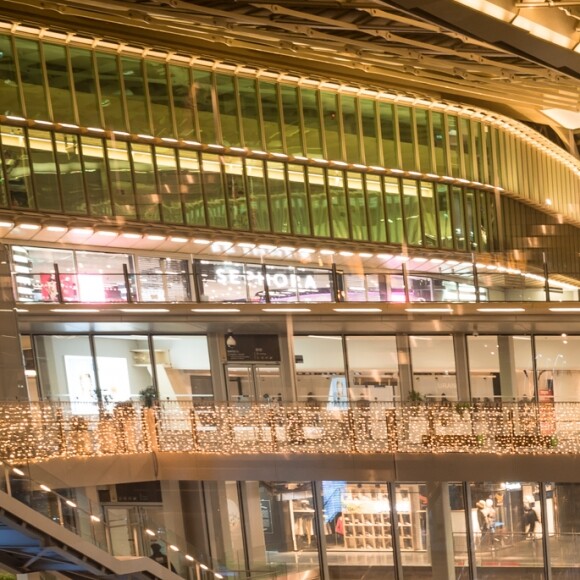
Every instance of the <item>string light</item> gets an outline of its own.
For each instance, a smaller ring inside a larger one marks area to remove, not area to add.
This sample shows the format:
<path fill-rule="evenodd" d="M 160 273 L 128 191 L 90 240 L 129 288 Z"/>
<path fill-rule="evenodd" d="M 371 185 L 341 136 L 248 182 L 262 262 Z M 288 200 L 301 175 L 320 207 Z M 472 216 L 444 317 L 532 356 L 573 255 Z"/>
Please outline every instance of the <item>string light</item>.
<path fill-rule="evenodd" d="M 580 404 L 566 402 L 476 403 L 371 403 L 364 408 L 356 404 L 338 403 L 316 408 L 297 403 L 290 404 L 272 403 L 237 406 L 229 404 L 202 405 L 179 401 L 163 401 L 157 408 L 144 408 L 136 403 L 119 403 L 108 409 L 92 403 L 57 404 L 48 402 L 6 403 L 0 407 L 0 456 L 13 463 L 38 462 L 54 458 L 91 457 L 158 452 L 213 453 L 227 454 L 296 453 L 336 454 L 345 453 L 393 453 L 397 452 L 434 453 L 456 452 L 506 454 L 549 454 L 580 453 Z M 24 471 L 12 467 L 14 474 L 24 476 Z M 155 536 L 153 530 L 144 530 L 148 535 Z"/>

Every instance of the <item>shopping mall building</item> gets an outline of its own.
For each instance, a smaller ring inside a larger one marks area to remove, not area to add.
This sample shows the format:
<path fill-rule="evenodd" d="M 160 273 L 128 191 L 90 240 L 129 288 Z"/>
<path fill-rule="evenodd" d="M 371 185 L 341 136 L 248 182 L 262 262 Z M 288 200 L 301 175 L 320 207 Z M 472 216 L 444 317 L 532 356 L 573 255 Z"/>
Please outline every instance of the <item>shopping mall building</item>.
<path fill-rule="evenodd" d="M 139 578 L 345 580 L 573 579 L 580 577 L 580 161 L 574 129 L 580 128 L 580 2 L 493 0 L 343 0 L 249 1 L 5 0 L 0 8 L 0 268 L 0 568 L 24 578 Z"/>

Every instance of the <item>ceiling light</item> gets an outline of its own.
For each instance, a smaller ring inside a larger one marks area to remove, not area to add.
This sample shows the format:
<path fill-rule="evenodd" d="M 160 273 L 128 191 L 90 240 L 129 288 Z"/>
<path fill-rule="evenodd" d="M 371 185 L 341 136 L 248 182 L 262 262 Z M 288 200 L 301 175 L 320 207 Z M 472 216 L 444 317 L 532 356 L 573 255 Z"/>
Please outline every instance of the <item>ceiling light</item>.
<path fill-rule="evenodd" d="M 30 223 L 26 222 L 28 223 L 22 223 L 17 226 L 21 228 L 21 229 L 28 230 L 36 230 L 40 229 L 41 226 L 38 224 Z"/>
<path fill-rule="evenodd" d="M 210 240 L 202 239 L 194 239 L 193 242 L 194 244 L 203 245 L 207 245 L 211 243 L 211 241 Z"/>
<path fill-rule="evenodd" d="M 14 223 L 9 221 L 0 221 L 0 228 L 12 228 L 14 225 Z"/>
<path fill-rule="evenodd" d="M 170 239 L 171 242 L 178 243 L 186 243 L 188 242 L 188 238 L 172 236 Z"/>
<path fill-rule="evenodd" d="M 145 533 L 152 537 L 154 537 L 156 535 L 153 531 L 149 529 L 145 529 Z"/>
<path fill-rule="evenodd" d="M 273 313 L 283 313 L 287 312 L 290 313 L 295 312 L 299 313 L 304 312 L 311 312 L 311 308 L 287 308 L 281 307 L 283 308 L 262 308 L 263 313 L 264 312 Z"/>
<path fill-rule="evenodd" d="M 384 254 L 380 253 L 382 254 L 377 254 L 376 257 L 383 260 L 389 260 L 393 258 L 393 255 L 389 254 Z"/>
<path fill-rule="evenodd" d="M 553 312 L 580 312 L 580 307 L 550 307 L 549 310 Z"/>
<path fill-rule="evenodd" d="M 185 559 L 191 562 L 194 562 L 195 561 L 193 557 L 191 555 L 187 554 L 185 555 Z"/>
<path fill-rule="evenodd" d="M 382 312 L 382 308 L 348 308 L 344 307 L 346 308 L 334 308 L 332 309 L 336 312 L 349 313 L 373 313 Z"/>
<path fill-rule="evenodd" d="M 52 225 L 46 227 L 46 230 L 50 232 L 66 232 L 68 228 L 65 226 Z"/>
<path fill-rule="evenodd" d="M 333 250 L 325 249 L 321 249 L 319 253 L 322 255 L 334 255 L 336 252 Z"/>
<path fill-rule="evenodd" d="M 406 312 L 415 313 L 453 313 L 453 309 L 449 307 L 448 308 L 444 307 L 429 307 L 425 308 L 417 307 L 410 307 L 405 309 Z"/>
<path fill-rule="evenodd" d="M 261 244 L 258 246 L 260 249 L 272 251 L 277 249 L 277 246 L 269 244 Z"/>
<path fill-rule="evenodd" d="M 129 239 L 141 239 L 142 237 L 142 235 L 136 232 L 123 232 L 122 235 L 122 237 Z"/>
<path fill-rule="evenodd" d="M 257 247 L 255 246 L 257 245 L 253 243 L 239 242 L 241 243 L 237 243 L 237 246 L 241 248 L 250 249 Z"/>
<path fill-rule="evenodd" d="M 65 308 L 58 308 L 54 309 L 51 309 L 51 312 L 60 313 L 97 313 L 101 311 L 98 309 L 81 309 L 73 308 L 69 309 Z"/>
<path fill-rule="evenodd" d="M 179 548 L 176 546 L 172 544 L 170 545 L 169 546 L 169 547 L 172 551 L 177 552 L 179 551 Z"/>
<path fill-rule="evenodd" d="M 354 253 L 349 251 L 340 251 L 339 254 L 344 257 L 350 257 L 354 255 Z"/>
<path fill-rule="evenodd" d="M 118 234 L 119 233 L 111 230 L 100 230 L 96 232 L 96 234 L 105 237 L 116 237 Z"/>
<path fill-rule="evenodd" d="M 371 253 L 362 252 L 358 254 L 361 258 L 372 258 L 373 256 L 373 254 Z"/>
<path fill-rule="evenodd" d="M 236 308 L 195 308 L 190 310 L 193 312 L 200 313 L 227 313 L 240 312 L 240 309 Z"/>
<path fill-rule="evenodd" d="M 41 489 L 46 492 L 51 492 L 51 489 L 47 486 L 44 484 L 40 484 L 40 489 Z"/>
<path fill-rule="evenodd" d="M 133 313 L 160 313 L 169 312 L 169 309 L 161 308 L 123 308 L 118 310 L 122 311 L 120 312 Z"/>
<path fill-rule="evenodd" d="M 159 234 L 149 234 L 145 237 L 149 240 L 156 241 L 164 241 L 166 238 L 167 237 Z"/>
<path fill-rule="evenodd" d="M 485 307 L 483 308 L 478 308 L 477 311 L 479 312 L 500 313 L 521 312 L 525 312 L 525 308 L 509 307 L 504 308 L 500 307 Z"/>

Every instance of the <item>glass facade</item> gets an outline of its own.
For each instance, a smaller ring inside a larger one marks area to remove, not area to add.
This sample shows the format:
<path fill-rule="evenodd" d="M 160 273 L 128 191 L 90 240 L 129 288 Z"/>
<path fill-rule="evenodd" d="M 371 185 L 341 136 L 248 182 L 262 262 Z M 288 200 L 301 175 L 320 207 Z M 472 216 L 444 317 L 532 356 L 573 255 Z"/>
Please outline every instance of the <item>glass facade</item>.
<path fill-rule="evenodd" d="M 115 334 L 37 335 L 24 337 L 27 370 L 34 398 L 87 402 L 114 402 L 139 400 L 144 390 L 152 386 L 162 401 L 203 402 L 222 399 L 266 402 L 272 398 L 287 402 L 296 401 L 313 407 L 346 412 L 350 409 L 375 408 L 377 422 L 372 429 L 383 430 L 381 414 L 395 404 L 422 403 L 420 415 L 427 413 L 430 405 L 455 407 L 458 402 L 471 400 L 476 404 L 469 428 L 478 429 L 494 420 L 491 415 L 509 413 L 510 405 L 521 403 L 515 412 L 523 433 L 536 423 L 535 411 L 525 403 L 539 403 L 542 411 L 542 430 L 549 435 L 557 418 L 554 404 L 580 402 L 580 370 L 573 356 L 580 336 L 512 335 L 371 335 L 311 334 L 294 336 L 291 347 L 295 362 L 287 369 L 275 335 L 243 334 L 234 339 L 243 347 L 263 354 L 255 358 L 232 356 L 226 362 L 226 389 L 221 391 L 217 360 L 221 351 L 205 335 L 148 333 L 141 336 L 120 333 Z M 286 372 L 295 374 L 296 390 L 286 378 Z"/>
<path fill-rule="evenodd" d="M 503 189 L 538 204 L 549 194 L 552 209 L 573 220 L 579 218 L 577 206 L 567 201 L 580 193 L 573 159 L 546 150 L 553 146 L 530 130 L 483 113 L 431 111 L 416 104 L 390 103 L 391 95 L 360 93 L 356 96 L 330 90 L 262 80 L 213 67 L 190 66 L 125 52 L 115 53 L 2 34 L 0 38 L 2 53 L 12 58 L 2 92 L 5 115 L 13 119 L 0 127 L 3 180 L 0 189 L 0 207 L 72 215 L 102 217 L 114 216 L 124 220 L 325 238 L 482 252 L 518 249 L 533 224 L 558 223 L 557 219 L 498 194 Z M 572 226 L 558 226 L 573 238 L 576 252 L 545 247 L 555 270 L 575 274 L 580 236 Z M 16 121 L 18 117 L 58 124 L 59 130 L 23 127 Z M 517 156 L 521 163 L 534 169 L 534 180 L 503 165 Z M 413 180 L 386 176 L 383 169 L 411 172 Z M 353 169 L 319 167 L 324 160 L 350 165 Z M 208 153 L 205 146 L 230 148 L 227 156 Z M 75 126 L 93 129 L 94 136 L 81 135 Z M 291 156 L 276 162 L 275 155 Z"/>

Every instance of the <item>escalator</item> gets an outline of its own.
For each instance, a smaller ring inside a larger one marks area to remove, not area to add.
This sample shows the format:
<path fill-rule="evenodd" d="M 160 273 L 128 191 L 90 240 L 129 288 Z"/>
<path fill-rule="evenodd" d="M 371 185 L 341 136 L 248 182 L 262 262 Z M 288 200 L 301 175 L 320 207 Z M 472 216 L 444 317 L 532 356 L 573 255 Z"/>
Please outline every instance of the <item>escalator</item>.
<path fill-rule="evenodd" d="M 90 541 L 66 527 L 60 522 L 42 513 L 4 491 L 0 491 L 0 567 L 14 574 L 25 574 L 37 572 L 50 572 L 66 578 L 79 579 L 114 578 L 137 580 L 176 580 L 189 576 L 191 571 L 185 568 L 182 574 L 178 574 L 147 557 L 114 557 L 97 542 Z"/>

